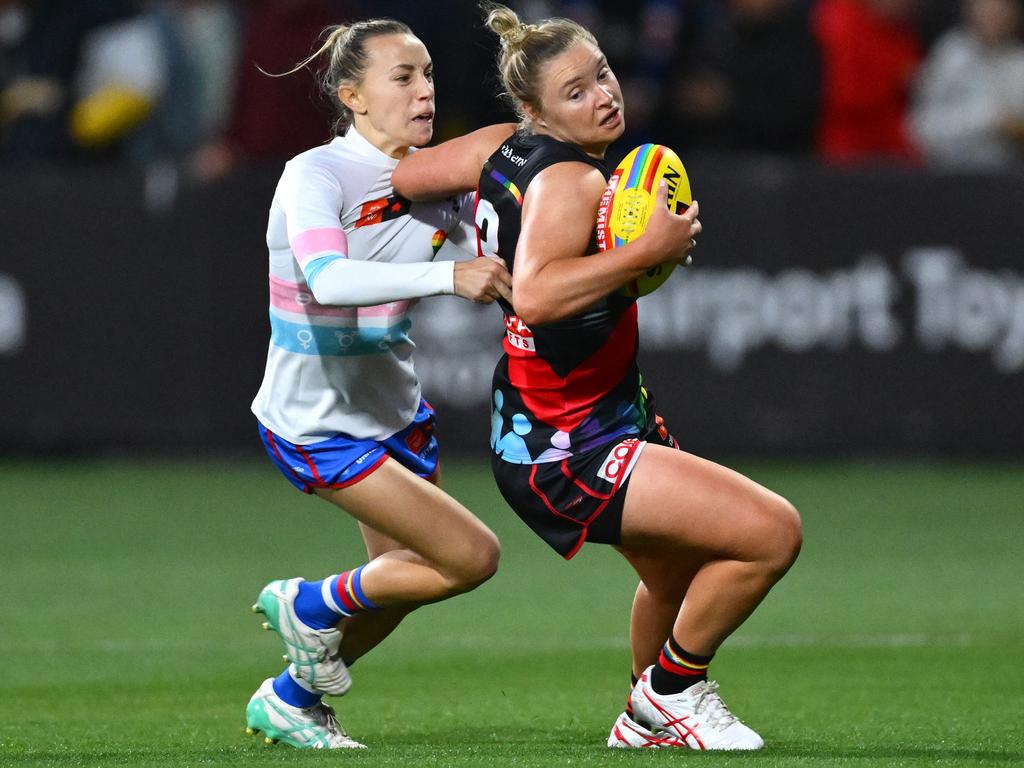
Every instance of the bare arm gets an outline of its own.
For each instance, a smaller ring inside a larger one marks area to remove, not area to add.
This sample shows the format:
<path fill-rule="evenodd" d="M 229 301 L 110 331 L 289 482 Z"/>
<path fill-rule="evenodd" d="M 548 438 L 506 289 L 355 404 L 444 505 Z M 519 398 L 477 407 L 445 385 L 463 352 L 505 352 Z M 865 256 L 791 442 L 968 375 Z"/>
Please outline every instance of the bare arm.
<path fill-rule="evenodd" d="M 400 161 L 392 176 L 392 183 L 396 192 L 411 200 L 425 200 L 442 198 L 473 190 L 477 187 L 481 170 L 485 161 L 514 131 L 516 125 L 510 123 L 488 126 L 435 146 L 412 152 Z"/>
<path fill-rule="evenodd" d="M 605 181 L 600 171 L 582 163 L 566 162 L 548 167 L 532 181 L 524 198 L 521 233 L 517 247 L 512 285 L 513 303 L 517 313 L 528 325 L 547 323 L 575 315 L 657 264 L 682 258 L 692 246 L 691 241 L 701 230 L 696 202 L 681 216 L 667 210 L 667 191 L 663 186 L 658 190 L 657 203 L 643 235 L 625 246 L 596 254 L 587 254 Z"/>

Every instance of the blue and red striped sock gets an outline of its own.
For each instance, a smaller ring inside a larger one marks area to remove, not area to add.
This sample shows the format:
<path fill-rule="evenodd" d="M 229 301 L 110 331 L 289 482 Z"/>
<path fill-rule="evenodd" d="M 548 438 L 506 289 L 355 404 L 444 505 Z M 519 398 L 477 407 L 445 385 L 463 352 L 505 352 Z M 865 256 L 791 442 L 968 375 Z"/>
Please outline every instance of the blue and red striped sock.
<path fill-rule="evenodd" d="M 364 566 L 315 582 L 303 582 L 299 584 L 299 591 L 295 601 L 295 611 L 298 618 L 307 625 L 315 629 L 325 629 L 336 626 L 340 619 L 360 612 L 376 610 L 380 607 L 368 599 L 362 589 L 361 577 Z"/>
<path fill-rule="evenodd" d="M 663 647 L 657 662 L 653 667 L 651 675 L 651 685 L 655 692 L 665 695 L 679 693 L 699 682 L 707 680 L 707 672 L 714 655 L 705 656 L 689 653 L 671 636 Z"/>

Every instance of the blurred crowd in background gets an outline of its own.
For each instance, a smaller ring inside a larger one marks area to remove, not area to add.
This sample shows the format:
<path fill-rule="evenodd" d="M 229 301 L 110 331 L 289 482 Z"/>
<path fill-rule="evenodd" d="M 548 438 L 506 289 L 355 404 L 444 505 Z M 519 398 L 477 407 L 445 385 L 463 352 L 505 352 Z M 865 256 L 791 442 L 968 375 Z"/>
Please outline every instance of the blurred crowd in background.
<path fill-rule="evenodd" d="M 577 19 L 595 33 L 623 85 L 627 105 L 628 145 L 656 139 L 687 153 L 698 151 L 784 155 L 834 164 L 900 164 L 985 170 L 1024 166 L 1024 0 L 526 0 L 507 3 L 528 20 L 555 15 Z M 273 78 L 309 56 L 325 26 L 372 16 L 391 16 L 407 22 L 425 42 L 437 66 L 438 139 L 510 116 L 497 100 L 493 36 L 484 29 L 474 0 L 0 0 L 0 166 L 173 162 L 199 179 L 216 179 L 247 163 L 279 161 L 328 139 L 331 112 L 308 72 Z"/>

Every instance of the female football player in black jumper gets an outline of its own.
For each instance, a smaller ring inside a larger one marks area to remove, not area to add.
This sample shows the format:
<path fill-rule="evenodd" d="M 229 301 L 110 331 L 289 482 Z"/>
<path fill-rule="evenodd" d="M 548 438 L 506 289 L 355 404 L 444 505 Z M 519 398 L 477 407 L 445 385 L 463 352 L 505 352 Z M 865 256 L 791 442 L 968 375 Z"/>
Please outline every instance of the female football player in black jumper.
<path fill-rule="evenodd" d="M 505 6 L 487 3 L 487 24 L 501 39 L 499 63 L 503 84 L 522 118 L 520 126 L 492 126 L 403 159 L 393 177 L 396 190 L 413 199 L 478 188 L 476 217 L 480 255 L 502 257 L 512 275 L 512 302 L 501 301 L 507 333 L 492 387 L 492 466 L 501 493 L 524 522 L 566 559 L 588 541 L 612 544 L 641 577 L 630 616 L 634 684 L 627 708 L 611 728 L 609 747 L 669 746 L 725 750 L 760 749 L 764 741 L 730 712 L 707 677 L 708 666 L 720 645 L 751 613 L 796 559 L 802 541 L 799 515 L 788 501 L 736 472 L 681 450 L 659 417 L 637 367 L 637 307 L 620 289 L 655 265 L 685 258 L 701 231 L 697 202 L 681 215 L 668 212 L 664 185 L 643 236 L 620 248 L 598 253 L 594 237 L 597 210 L 609 173 L 602 161 L 607 147 L 625 131 L 621 89 L 593 35 L 574 22 L 560 18 L 527 25 Z"/>

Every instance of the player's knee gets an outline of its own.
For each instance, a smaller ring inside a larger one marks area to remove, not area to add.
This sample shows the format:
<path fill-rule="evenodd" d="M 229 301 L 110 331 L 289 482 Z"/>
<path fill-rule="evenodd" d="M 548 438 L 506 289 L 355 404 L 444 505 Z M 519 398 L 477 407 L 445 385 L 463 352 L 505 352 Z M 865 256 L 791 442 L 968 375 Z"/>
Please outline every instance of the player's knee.
<path fill-rule="evenodd" d="M 496 536 L 488 530 L 486 534 L 482 534 L 467 548 L 467 552 L 457 566 L 453 567 L 449 575 L 449 580 L 453 592 L 464 592 L 472 590 L 489 579 L 496 573 L 500 558 L 500 544 Z"/>
<path fill-rule="evenodd" d="M 789 569 L 799 554 L 803 542 L 801 517 L 795 507 L 783 497 L 774 495 L 766 510 L 771 527 L 771 535 L 765 539 L 771 543 L 769 560 L 769 568 L 780 577 Z"/>

